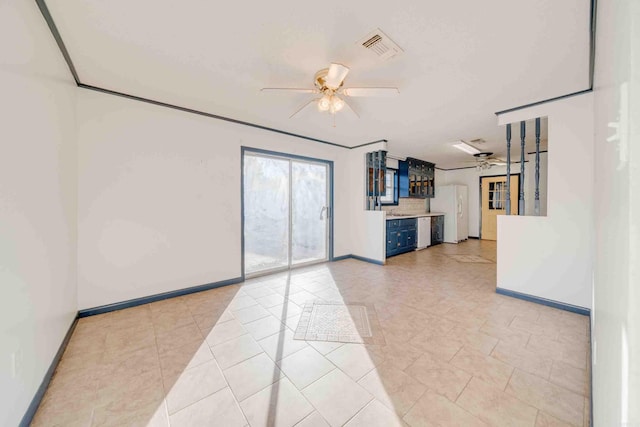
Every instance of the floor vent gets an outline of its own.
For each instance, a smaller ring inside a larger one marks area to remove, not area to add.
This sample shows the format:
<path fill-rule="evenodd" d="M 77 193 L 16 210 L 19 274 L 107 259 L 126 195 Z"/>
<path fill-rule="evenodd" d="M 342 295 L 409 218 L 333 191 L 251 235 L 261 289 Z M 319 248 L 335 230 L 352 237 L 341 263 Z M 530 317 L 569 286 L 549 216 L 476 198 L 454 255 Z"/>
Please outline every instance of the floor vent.
<path fill-rule="evenodd" d="M 380 29 L 376 29 L 370 33 L 358 42 L 362 47 L 376 55 L 381 60 L 387 60 L 403 52 L 404 51 L 385 34 Z"/>

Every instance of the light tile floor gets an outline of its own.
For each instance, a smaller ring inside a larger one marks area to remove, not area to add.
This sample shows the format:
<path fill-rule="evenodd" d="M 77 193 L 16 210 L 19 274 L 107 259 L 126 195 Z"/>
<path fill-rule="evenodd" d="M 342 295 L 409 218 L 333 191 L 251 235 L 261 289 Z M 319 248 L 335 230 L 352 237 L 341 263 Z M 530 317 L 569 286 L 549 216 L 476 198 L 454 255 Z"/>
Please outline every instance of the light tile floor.
<path fill-rule="evenodd" d="M 457 245 L 443 245 L 391 258 L 385 267 L 349 260 L 320 265 L 286 273 L 258 278 L 236 285 L 167 300 L 80 320 L 35 418 L 34 426 L 204 426 L 267 425 L 290 426 L 387 426 L 400 425 L 423 426 L 531 426 L 588 425 L 590 401 L 588 317 L 495 294 L 495 243 L 471 240 Z M 367 345 L 293 340 L 303 303 L 323 297 L 374 304 L 387 345 Z M 492 263 L 461 263 L 449 255 L 476 255 Z"/>

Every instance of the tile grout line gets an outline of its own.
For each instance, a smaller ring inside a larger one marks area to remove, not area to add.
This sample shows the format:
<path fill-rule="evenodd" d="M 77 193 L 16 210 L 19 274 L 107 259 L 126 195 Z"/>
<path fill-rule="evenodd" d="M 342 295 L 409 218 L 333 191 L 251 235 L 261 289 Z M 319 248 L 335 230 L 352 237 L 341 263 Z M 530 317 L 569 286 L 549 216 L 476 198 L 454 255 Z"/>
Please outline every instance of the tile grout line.
<path fill-rule="evenodd" d="M 429 388 L 430 387 L 425 386 L 425 390 L 421 393 L 419 397 L 409 408 L 402 416 L 401 418 L 404 422 L 404 419 L 418 403 L 424 396 L 428 391 L 436 392 Z"/>
<path fill-rule="evenodd" d="M 545 379 L 544 376 L 542 379 L 563 389 L 571 392 L 575 394 L 582 395 L 583 399 L 583 400 L 588 398 L 587 397 L 580 393 L 573 392 L 570 390 L 566 389 L 562 386 L 556 384 L 551 381 L 550 380 L 550 374 L 551 376 L 550 372 Z M 385 287 L 385 289 L 380 292 L 379 295 L 377 293 L 375 298 L 372 298 L 372 301 L 379 301 L 387 295 L 389 287 Z M 153 326 L 154 334 L 154 341 L 156 345 L 156 354 L 159 355 L 160 347 L 159 349 L 157 331 L 158 330 L 154 322 Z M 493 357 L 496 351 L 497 346 L 501 343 L 505 343 L 506 341 L 504 339 L 498 338 L 498 340 L 490 351 L 488 357 Z M 432 312 L 421 310 L 415 309 L 414 307 L 406 306 L 411 312 L 413 312 L 436 316 L 440 316 L 439 315 L 431 313 Z M 406 413 L 402 415 L 402 418 L 413 408 L 415 407 L 416 403 L 417 402 L 424 397 L 426 390 L 430 390 L 431 389 L 427 388 L 421 394 L 419 398 L 412 404 L 406 412 Z M 476 376 L 472 376 L 469 380 L 465 385 L 458 396 L 456 396 L 456 401 L 458 401 L 461 395 L 465 392 L 469 385 L 471 380 L 474 378 L 479 378 Z M 330 371 L 323 375 L 322 376 L 305 387 L 305 389 L 325 377 L 336 369 L 334 365 L 331 371 Z M 202 336 L 203 338 L 203 342 L 207 342 L 207 346 L 211 351 L 211 347 L 206 340 L 206 338 L 203 333 L 203 329 L 200 328 L 200 325 L 196 325 L 198 326 L 198 330 Z M 337 349 L 334 349 L 325 355 L 321 353 L 316 349 L 311 346 L 312 347 L 315 352 L 320 353 L 320 355 L 326 359 L 327 356 L 334 353 Z M 462 346 L 449 360 L 449 362 L 457 357 L 457 355 L 461 352 L 463 348 L 467 348 L 469 346 Z M 265 387 L 269 387 L 278 382 L 278 381 L 282 381 L 283 378 L 287 378 L 290 382 L 290 378 L 283 373 L 282 372 L 282 376 L 275 382 Z M 369 401 L 357 412 L 356 411 L 356 415 L 362 412 L 363 409 L 370 405 L 373 400 L 375 400 L 375 398 L 373 398 L 373 399 Z M 505 391 L 508 385 L 509 385 L 514 373 L 516 368 L 515 368 L 511 365 L 513 369 L 505 387 Z M 469 293 L 465 293 L 465 295 L 461 298 L 474 298 L 472 297 L 478 293 L 471 292 L 467 292 Z M 528 332 L 526 343 L 524 344 L 524 348 L 526 351 L 526 347 L 529 343 L 532 337 L 533 336 L 529 333 Z M 460 293 L 454 290 L 454 292 L 447 295 L 451 295 L 449 299 L 454 298 L 456 298 L 456 295 L 460 295 L 458 294 Z M 558 363 L 560 359 L 556 360 L 555 358 L 550 360 L 552 360 L 552 369 Z M 376 366 L 373 368 L 364 375 L 363 376 L 369 375 L 373 370 L 378 370 L 380 366 Z M 264 339 L 271 337 L 280 333 L 282 333 L 282 331 L 277 331 L 279 332 L 274 332 L 273 334 L 263 338 Z M 189 312 L 193 321 L 195 321 L 195 315 L 189 309 Z M 414 365 L 417 359 L 411 362 L 408 367 L 404 368 L 407 369 Z M 347 375 L 347 377 L 353 381 L 353 379 L 345 373 L 342 369 L 338 368 L 343 374 Z M 479 287 L 478 286 L 477 292 L 483 292 L 483 288 Z M 411 320 L 412 322 L 416 321 L 420 322 L 421 320 L 418 318 L 416 318 Z M 304 349 L 299 349 L 290 354 L 292 355 Z M 234 400 L 237 405 L 239 405 L 237 401 L 237 399 L 234 394 Z M 219 344 L 221 345 L 230 341 L 232 340 L 228 340 L 223 342 Z M 405 299 L 410 296 L 406 295 L 405 296 L 400 298 L 401 299 Z M 399 303 L 397 302 L 393 305 L 397 306 L 404 303 Z M 247 359 L 245 359 L 245 361 L 254 357 L 258 356 L 259 355 L 255 355 Z M 450 285 L 453 286 L 457 286 L 455 287 L 461 286 L 461 285 L 457 284 Z M 445 290 L 444 287 L 443 289 L 439 289 L 438 292 L 441 292 Z M 512 318 L 510 323 L 514 323 L 512 322 L 516 319 L 515 318 L 516 317 Z M 317 411 L 317 409 L 312 403 L 311 406 L 312 407 Z M 536 409 L 536 414 L 540 413 L 538 408 L 536 408 Z M 303 418 L 307 419 L 311 414 L 309 414 Z M 248 334 L 246 332 L 239 337 L 244 336 Z M 525 402 L 522 402 L 529 406 L 533 406 Z M 228 384 L 228 382 L 225 388 L 230 388 Z M 247 399 L 254 395 L 255 393 L 247 397 Z M 539 314 L 537 322 L 541 318 Z M 280 367 L 277 362 L 274 361 L 278 367 Z M 485 320 L 486 321 L 482 324 L 484 325 L 488 322 Z M 296 388 L 296 390 L 301 391 L 303 390 Z M 265 389 L 260 389 L 257 393 Z M 359 385 L 358 381 L 354 381 L 355 382 Z M 233 317 L 233 313 L 232 315 L 230 311 L 231 317 Z M 288 329 L 288 326 L 285 322 L 285 327 L 286 325 Z M 228 369 L 232 367 L 236 365 L 234 365 L 226 369 Z M 533 374 L 529 375 L 533 375 L 537 377 L 537 375 Z M 521 400 L 516 397 L 516 399 L 520 401 Z M 433 284 L 428 285 L 433 287 Z M 257 322 L 261 319 L 256 319 Z M 253 336 L 251 336 L 252 341 L 253 340 Z M 308 343 L 307 341 L 307 346 L 310 346 Z M 235 339 L 240 338 L 238 337 L 237 337 L 233 339 Z M 333 365 L 330 360 L 328 361 Z M 477 329 L 479 330 L 482 326 L 481 324 L 481 327 Z M 401 370 L 401 372 L 404 372 L 404 370 Z M 395 300 L 398 301 L 397 297 Z M 405 343 L 403 344 L 410 345 L 406 343 Z M 521 370 L 523 372 L 527 372 L 522 370 Z M 363 379 L 361 377 L 359 380 Z M 299 422 L 297 423 L 301 422 L 303 421 L 297 421 Z M 340 291 L 340 288 L 337 290 Z M 249 294 L 249 297 L 254 298 L 250 296 Z M 244 414 L 244 411 L 241 412 Z M 344 279 L 340 279 L 338 280 L 342 280 Z M 354 289 L 358 289 L 357 287 Z M 230 319 L 228 320 L 232 320 L 234 319 Z M 421 352 L 421 354 L 423 353 L 425 352 Z M 241 363 L 243 362 L 239 362 L 237 363 Z M 225 380 L 226 382 L 226 378 L 225 376 Z M 165 402 L 166 404 L 166 400 L 165 398 Z M 384 406 L 388 408 L 386 405 Z M 349 419 L 351 420 L 353 417 Z M 267 352 L 262 351 L 265 353 Z M 361 384 L 360 387 L 362 387 Z M 226 302 L 226 297 L 225 300 Z M 491 301 L 486 301 L 489 302 Z M 474 331 L 477 332 L 479 331 Z M 288 354 L 287 357 L 289 356 Z M 215 356 L 214 359 L 215 361 Z"/>
<path fill-rule="evenodd" d="M 457 394 L 456 399 L 451 403 L 457 404 L 457 402 L 466 389 L 473 378 L 475 378 L 474 374 L 473 376 L 472 374 L 469 379 L 461 391 Z"/>
<path fill-rule="evenodd" d="M 516 369 L 516 367 L 512 366 L 512 371 L 507 382 L 506 383 L 504 389 L 503 387 L 503 392 L 507 392 L 506 391 Z"/>
<path fill-rule="evenodd" d="M 371 395 L 373 397 L 367 401 L 357 412 L 345 421 L 342 425 L 343 427 L 347 424 L 352 420 L 366 408 L 377 398 L 367 391 L 367 393 Z M 386 409 L 386 407 L 384 404 L 383 407 L 384 405 Z"/>

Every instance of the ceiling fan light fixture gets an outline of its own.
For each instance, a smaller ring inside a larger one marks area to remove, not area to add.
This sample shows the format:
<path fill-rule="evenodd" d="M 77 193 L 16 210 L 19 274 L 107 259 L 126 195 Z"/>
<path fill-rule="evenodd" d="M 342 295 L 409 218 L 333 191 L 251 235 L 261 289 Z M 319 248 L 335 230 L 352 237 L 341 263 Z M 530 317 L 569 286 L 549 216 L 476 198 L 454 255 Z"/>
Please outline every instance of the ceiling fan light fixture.
<path fill-rule="evenodd" d="M 462 141 L 458 142 L 460 143 L 454 144 L 453 143 L 453 147 L 472 155 L 480 154 L 480 150 Z"/>
<path fill-rule="evenodd" d="M 337 96 L 332 96 L 331 103 L 332 108 L 336 113 L 344 108 L 345 104 L 344 100 L 343 100 Z"/>
<path fill-rule="evenodd" d="M 342 86 L 344 80 L 349 72 L 349 68 L 341 64 L 337 63 L 331 63 L 326 75 L 324 78 L 324 83 L 329 89 L 336 90 Z"/>
<path fill-rule="evenodd" d="M 325 95 L 323 97 L 318 100 L 318 110 L 321 111 L 327 111 L 331 108 L 332 104 L 331 99 L 329 96 Z"/>

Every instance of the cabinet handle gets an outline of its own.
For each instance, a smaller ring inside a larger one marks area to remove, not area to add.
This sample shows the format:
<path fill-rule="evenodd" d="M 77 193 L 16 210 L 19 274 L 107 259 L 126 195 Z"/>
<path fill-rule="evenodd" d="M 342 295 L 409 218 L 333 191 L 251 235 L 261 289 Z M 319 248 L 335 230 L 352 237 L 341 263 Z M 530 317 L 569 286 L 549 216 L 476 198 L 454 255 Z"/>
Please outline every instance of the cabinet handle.
<path fill-rule="evenodd" d="M 400 244 L 399 242 L 397 245 L 398 247 L 402 245 Z"/>

